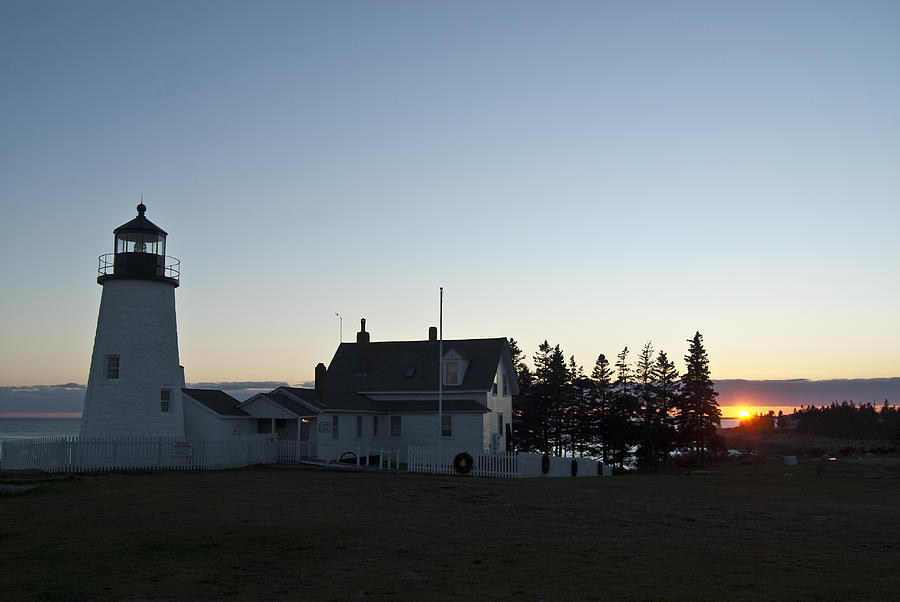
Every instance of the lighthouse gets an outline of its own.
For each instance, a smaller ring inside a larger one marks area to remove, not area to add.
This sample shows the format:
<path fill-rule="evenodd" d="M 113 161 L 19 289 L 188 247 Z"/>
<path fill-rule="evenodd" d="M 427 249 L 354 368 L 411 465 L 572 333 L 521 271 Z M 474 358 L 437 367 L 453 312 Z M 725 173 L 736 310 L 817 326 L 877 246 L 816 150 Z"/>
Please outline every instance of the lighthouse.
<path fill-rule="evenodd" d="M 183 367 L 179 365 L 175 303 L 175 289 L 179 286 L 180 260 L 166 256 L 166 232 L 147 219 L 145 204 L 137 205 L 138 216 L 115 229 L 113 253 L 100 255 L 97 282 L 103 287 L 80 431 L 82 437 L 109 436 L 148 436 L 185 438 L 181 393 L 185 383 Z"/>

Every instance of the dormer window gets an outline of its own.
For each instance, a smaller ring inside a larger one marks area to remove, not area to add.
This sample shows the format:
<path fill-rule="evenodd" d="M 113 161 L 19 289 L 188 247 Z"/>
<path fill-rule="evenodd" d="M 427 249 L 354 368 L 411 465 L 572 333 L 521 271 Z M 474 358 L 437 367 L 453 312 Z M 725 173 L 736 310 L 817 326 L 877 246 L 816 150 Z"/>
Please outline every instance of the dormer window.
<path fill-rule="evenodd" d="M 443 355 L 443 384 L 449 386 L 462 385 L 466 377 L 466 371 L 469 363 L 466 358 L 453 349 L 451 349 Z"/>
<path fill-rule="evenodd" d="M 445 377 L 445 384 L 450 385 L 454 385 L 458 384 L 459 376 L 459 367 L 458 362 L 453 361 L 451 362 L 446 362 Z"/>
<path fill-rule="evenodd" d="M 416 369 L 415 367 L 407 367 L 405 371 L 404 377 L 407 378 L 411 378 L 415 375 Z"/>

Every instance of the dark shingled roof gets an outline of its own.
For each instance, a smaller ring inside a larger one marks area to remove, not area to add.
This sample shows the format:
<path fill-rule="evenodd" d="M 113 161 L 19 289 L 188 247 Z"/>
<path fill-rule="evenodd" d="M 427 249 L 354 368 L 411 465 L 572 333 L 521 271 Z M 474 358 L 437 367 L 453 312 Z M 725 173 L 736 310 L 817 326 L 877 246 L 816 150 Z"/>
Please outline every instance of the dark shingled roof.
<path fill-rule="evenodd" d="M 274 391 L 284 391 L 301 399 L 317 408 L 321 411 L 338 410 L 372 411 L 377 412 L 381 410 L 378 404 L 367 397 L 351 391 L 327 391 L 325 401 L 317 400 L 315 396 L 315 390 L 291 387 L 280 387 Z"/>
<path fill-rule="evenodd" d="M 197 389 L 183 388 L 182 392 L 211 410 L 222 416 L 250 416 L 238 407 L 240 402 L 224 392 L 220 390 L 206 389 Z"/>
<path fill-rule="evenodd" d="M 291 399 L 277 389 L 271 392 L 263 394 L 263 396 L 287 410 L 299 416 L 314 416 L 318 413 Z"/>
<path fill-rule="evenodd" d="M 438 387 L 438 342 L 422 341 L 370 342 L 370 368 L 366 374 L 358 374 L 357 366 L 356 343 L 341 343 L 327 370 L 327 397 L 342 391 L 362 392 L 415 391 L 436 391 Z M 443 344 L 444 354 L 453 349 L 469 362 L 463 381 L 460 385 L 445 386 L 445 391 L 460 390 L 490 390 L 499 363 L 503 357 L 510 357 L 506 338 L 485 339 L 445 340 Z M 413 376 L 405 376 L 409 368 L 414 368 Z M 515 378 L 512 379 L 513 392 L 516 392 Z"/>
<path fill-rule="evenodd" d="M 341 343 L 326 372 L 326 389 L 325 400 L 317 399 L 315 389 L 282 386 L 262 395 L 273 402 L 299 416 L 312 416 L 318 413 L 340 411 L 405 413 L 436 412 L 437 404 L 439 342 L 419 341 L 369 342 L 370 367 L 364 375 L 357 370 L 357 343 Z M 444 387 L 443 411 L 448 412 L 489 412 L 488 407 L 472 398 L 466 397 L 474 392 L 490 392 L 499 363 L 504 361 L 511 375 L 511 394 L 518 392 L 506 338 L 446 340 L 443 345 L 444 354 L 453 350 L 469 362 L 461 384 Z M 398 393 L 401 399 L 380 400 L 371 398 L 386 393 Z M 429 399 L 421 399 L 416 393 L 425 394 Z"/>

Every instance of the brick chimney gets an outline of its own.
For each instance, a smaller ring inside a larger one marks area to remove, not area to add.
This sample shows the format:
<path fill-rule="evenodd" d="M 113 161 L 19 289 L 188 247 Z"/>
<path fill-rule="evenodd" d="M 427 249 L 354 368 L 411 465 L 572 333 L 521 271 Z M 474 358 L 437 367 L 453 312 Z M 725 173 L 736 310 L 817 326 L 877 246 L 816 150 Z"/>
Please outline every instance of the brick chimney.
<path fill-rule="evenodd" d="M 361 318 L 361 330 L 357 334 L 356 354 L 357 356 L 357 373 L 366 373 L 370 370 L 371 356 L 369 344 L 370 340 L 370 336 L 365 328 L 366 322 L 365 318 Z"/>
<path fill-rule="evenodd" d="M 430 326 L 428 333 L 428 341 L 431 343 L 437 342 L 438 336 L 438 329 L 434 326 Z"/>
<path fill-rule="evenodd" d="M 321 402 L 326 401 L 326 366 L 320 362 L 315 366 L 315 399 Z"/>

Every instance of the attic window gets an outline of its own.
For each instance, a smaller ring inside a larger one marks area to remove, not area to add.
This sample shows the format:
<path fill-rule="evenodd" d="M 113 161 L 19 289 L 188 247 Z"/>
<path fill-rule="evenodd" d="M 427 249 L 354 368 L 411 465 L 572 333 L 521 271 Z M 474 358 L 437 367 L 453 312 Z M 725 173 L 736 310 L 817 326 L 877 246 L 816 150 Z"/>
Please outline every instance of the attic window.
<path fill-rule="evenodd" d="M 414 376 L 416 369 L 415 367 L 407 367 L 405 371 L 405 378 L 411 378 Z"/>
<path fill-rule="evenodd" d="M 450 385 L 454 385 L 458 384 L 458 362 L 453 361 L 451 362 L 446 362 L 445 367 L 446 372 L 445 375 L 445 384 Z"/>

